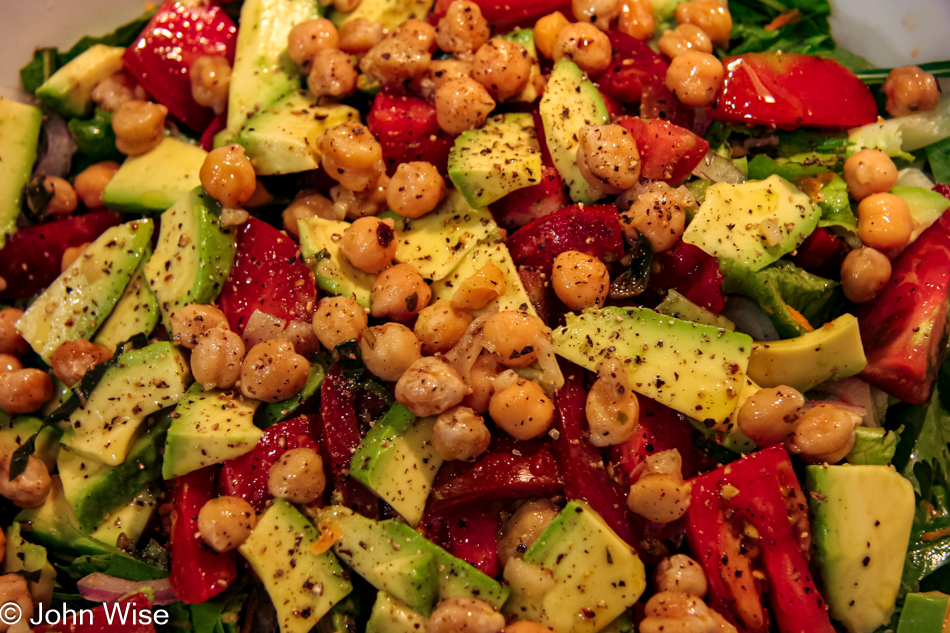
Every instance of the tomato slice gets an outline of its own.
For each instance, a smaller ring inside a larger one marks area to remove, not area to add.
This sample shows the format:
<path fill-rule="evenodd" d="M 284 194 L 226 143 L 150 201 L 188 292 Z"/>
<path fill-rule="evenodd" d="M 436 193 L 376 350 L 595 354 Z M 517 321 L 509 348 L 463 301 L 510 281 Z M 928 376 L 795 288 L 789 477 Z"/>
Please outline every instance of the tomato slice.
<path fill-rule="evenodd" d="M 381 144 L 388 173 L 392 174 L 401 162 L 426 161 L 436 166 L 443 175 L 447 172 L 448 155 L 454 144 L 454 137 L 441 130 L 438 123 L 434 105 L 418 97 L 397 92 L 382 91 L 376 96 L 366 120 L 371 131 Z"/>
<path fill-rule="evenodd" d="M 665 182 L 672 186 L 678 186 L 700 162 L 709 150 L 709 143 L 700 136 L 687 129 L 673 123 L 660 119 L 645 120 L 638 117 L 625 116 L 615 121 L 630 132 L 636 142 L 640 154 L 641 177 Z"/>
<path fill-rule="evenodd" d="M 516 26 L 527 28 L 532 27 L 537 19 L 554 11 L 559 11 L 571 20 L 573 16 L 570 2 L 558 4 L 549 0 L 474 0 L 481 10 L 483 16 L 495 29 L 499 33 L 509 30 Z M 437 0 L 430 19 L 437 21 L 441 16 L 445 15 L 452 0 Z"/>

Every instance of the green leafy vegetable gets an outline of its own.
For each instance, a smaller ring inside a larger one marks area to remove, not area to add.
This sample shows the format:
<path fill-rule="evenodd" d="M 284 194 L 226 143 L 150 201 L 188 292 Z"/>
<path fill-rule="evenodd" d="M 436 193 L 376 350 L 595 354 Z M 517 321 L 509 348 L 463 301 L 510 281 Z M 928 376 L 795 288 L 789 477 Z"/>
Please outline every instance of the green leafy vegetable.
<path fill-rule="evenodd" d="M 123 156 L 116 148 L 116 138 L 111 125 L 112 112 L 106 110 L 96 109 L 95 113 L 91 119 L 73 119 L 68 122 L 68 127 L 78 148 L 74 155 L 74 171 L 79 171 L 92 164 L 108 160 L 122 162 Z"/>
<path fill-rule="evenodd" d="M 25 470 L 29 461 L 29 457 L 35 452 L 35 443 L 39 432 L 34 434 L 25 442 L 14 451 L 11 457 L 9 479 L 9 481 L 12 481 L 21 475 Z"/>
<path fill-rule="evenodd" d="M 763 180 L 774 174 L 794 182 L 805 177 L 812 177 L 829 171 L 828 167 L 821 160 L 805 164 L 791 161 L 784 161 L 780 163 L 762 154 L 755 156 L 749 163 L 749 170 L 748 177 L 752 180 Z"/>
<path fill-rule="evenodd" d="M 226 591 L 213 599 L 205 602 L 188 605 L 193 633 L 235 633 L 241 628 L 238 626 L 240 613 L 248 599 L 249 594 L 246 584 L 239 582 L 232 584 Z"/>
<path fill-rule="evenodd" d="M 859 465 L 886 465 L 890 463 L 896 450 L 900 435 L 895 431 L 887 431 L 882 428 L 870 428 L 861 426 L 856 429 L 854 446 L 848 454 L 846 458 L 849 463 Z"/>
<path fill-rule="evenodd" d="M 828 18 L 831 12 L 830 3 L 826 0 L 786 0 L 782 2 L 775 0 L 730 0 L 729 7 L 734 23 L 730 40 L 737 43 L 727 54 L 734 55 L 752 52 L 771 52 L 778 51 L 802 53 L 815 53 L 821 51 L 834 51 L 836 47 L 831 36 Z"/>
<path fill-rule="evenodd" d="M 925 148 L 927 158 L 931 172 L 936 182 L 946 184 L 950 184 L 950 137 L 929 145 Z"/>

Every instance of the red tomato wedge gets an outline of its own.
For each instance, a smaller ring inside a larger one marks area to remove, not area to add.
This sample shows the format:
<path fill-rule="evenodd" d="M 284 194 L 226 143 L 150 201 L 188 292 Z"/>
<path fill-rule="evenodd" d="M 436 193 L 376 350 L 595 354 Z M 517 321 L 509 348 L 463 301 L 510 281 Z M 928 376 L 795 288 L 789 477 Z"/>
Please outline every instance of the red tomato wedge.
<path fill-rule="evenodd" d="M 432 163 L 445 175 L 447 168 L 448 155 L 454 143 L 454 137 L 441 130 L 437 121 L 435 106 L 421 98 L 400 93 L 384 91 L 377 94 L 366 120 L 368 127 L 381 144 L 388 173 L 392 174 L 401 162 L 424 161 Z"/>
<path fill-rule="evenodd" d="M 663 181 L 672 186 L 676 186 L 689 176 L 692 171 L 700 162 L 709 150 L 709 143 L 700 136 L 685 128 L 661 119 L 652 119 L 646 120 L 638 117 L 626 116 L 619 119 L 615 122 L 627 129 L 637 143 L 641 161 L 641 177 L 651 180 Z"/>
<path fill-rule="evenodd" d="M 726 71 L 718 103 L 714 111 L 714 117 L 725 122 L 769 125 L 784 129 L 792 129 L 802 126 L 830 128 L 844 128 L 858 126 L 874 122 L 878 115 L 877 105 L 868 87 L 853 73 L 837 61 L 803 54 L 783 53 L 749 53 L 744 55 L 724 58 L 723 65 Z"/>
<path fill-rule="evenodd" d="M 597 257 L 606 262 L 615 261 L 623 256 L 624 245 L 622 229 L 617 208 L 612 205 L 574 205 L 533 221 L 523 227 L 508 237 L 506 244 L 516 264 L 549 272 L 557 256 L 564 251 L 575 250 Z"/>
<path fill-rule="evenodd" d="M 557 10 L 570 19 L 573 17 L 570 3 L 557 4 L 546 0 L 474 0 L 481 10 L 482 14 L 490 25 L 494 27 L 496 32 L 501 33 L 510 30 L 517 25 L 526 28 L 532 27 L 537 19 Z M 437 19 L 445 14 L 452 0 L 437 0 L 430 18 Z"/>

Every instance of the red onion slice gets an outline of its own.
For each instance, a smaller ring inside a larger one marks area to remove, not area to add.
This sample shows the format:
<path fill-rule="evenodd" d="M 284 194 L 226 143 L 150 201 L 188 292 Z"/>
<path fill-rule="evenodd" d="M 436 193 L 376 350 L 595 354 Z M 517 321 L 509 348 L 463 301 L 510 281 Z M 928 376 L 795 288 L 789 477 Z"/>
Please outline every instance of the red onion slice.
<path fill-rule="evenodd" d="M 97 572 L 80 579 L 77 584 L 80 595 L 85 599 L 95 602 L 115 602 L 128 595 L 139 592 L 144 588 L 149 588 L 154 595 L 153 604 L 158 605 L 172 604 L 178 600 L 173 592 L 168 578 L 144 581 L 129 581 Z"/>
<path fill-rule="evenodd" d="M 740 169 L 730 160 L 721 156 L 710 150 L 703 159 L 692 172 L 696 177 L 709 179 L 715 183 L 722 182 L 734 184 L 745 182 L 746 178 Z"/>
<path fill-rule="evenodd" d="M 76 150 L 75 142 L 65 120 L 57 115 L 49 114 L 44 121 L 43 126 L 46 142 L 45 146 L 34 170 L 34 176 L 50 176 L 65 177 L 69 173 L 73 154 Z"/>

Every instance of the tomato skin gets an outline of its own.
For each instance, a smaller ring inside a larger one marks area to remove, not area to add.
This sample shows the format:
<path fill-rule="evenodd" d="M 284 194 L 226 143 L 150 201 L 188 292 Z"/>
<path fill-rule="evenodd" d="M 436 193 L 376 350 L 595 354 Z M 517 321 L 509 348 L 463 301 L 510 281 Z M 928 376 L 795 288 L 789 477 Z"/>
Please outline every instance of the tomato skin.
<path fill-rule="evenodd" d="M 643 99 L 644 86 L 665 82 L 665 77 L 669 64 L 664 58 L 650 48 L 646 42 L 616 30 L 609 30 L 607 34 L 614 50 L 611 66 L 598 78 L 599 89 L 604 95 L 625 103 L 638 103 Z"/>
<path fill-rule="evenodd" d="M 639 395 L 640 416 L 638 421 L 639 427 L 635 434 L 626 442 L 610 447 L 609 454 L 612 462 L 628 479 L 634 469 L 650 455 L 667 450 L 678 450 L 682 459 L 682 471 L 684 479 L 695 475 L 698 467 L 695 450 L 692 443 L 693 428 L 684 416 L 653 400 Z"/>
<path fill-rule="evenodd" d="M 813 274 L 825 277 L 835 277 L 839 273 L 841 264 L 849 251 L 845 241 L 826 228 L 818 228 L 810 234 L 798 248 L 792 258 L 795 265 Z"/>
<path fill-rule="evenodd" d="M 868 87 L 849 70 L 835 60 L 794 53 L 749 53 L 723 59 L 725 75 L 714 117 L 725 122 L 768 125 L 784 129 L 792 129 L 802 126 L 833 128 L 854 127 L 874 122 L 878 115 L 877 105 Z"/>
<path fill-rule="evenodd" d="M 570 200 L 564 191 L 564 184 L 562 178 L 554 167 L 546 166 L 542 168 L 540 183 L 514 191 L 505 196 L 491 205 L 491 210 L 494 217 L 500 226 L 508 230 L 513 230 L 525 225 L 533 220 L 547 216 L 570 204 Z"/>
<path fill-rule="evenodd" d="M 614 205 L 573 205 L 531 222 L 508 237 L 506 244 L 516 264 L 550 272 L 557 255 L 568 250 L 576 250 L 601 259 L 607 262 L 619 260 L 623 255 L 624 247 L 623 234 L 617 209 Z"/>
<path fill-rule="evenodd" d="M 716 314 L 720 313 L 724 306 L 724 298 L 721 290 L 722 276 L 718 261 L 697 247 L 680 241 L 672 249 L 654 255 L 654 261 L 658 268 L 651 277 L 648 291 L 661 297 L 669 287 L 675 289 L 691 301 Z"/>
<path fill-rule="evenodd" d="M 570 19 L 574 18 L 570 3 L 555 6 L 548 0 L 473 0 L 480 8 L 483 16 L 489 24 L 495 27 L 496 32 L 501 33 L 510 30 L 517 25 L 526 28 L 533 27 L 536 20 L 541 17 L 555 11 L 559 11 Z M 430 18 L 434 23 L 445 14 L 452 0 L 437 0 Z"/>
<path fill-rule="evenodd" d="M 445 547 L 451 554 L 471 564 L 490 577 L 497 577 L 502 569 L 497 552 L 496 534 L 501 526 L 499 511 L 488 508 L 469 507 L 442 517 L 447 539 Z"/>
<path fill-rule="evenodd" d="M 447 172 L 448 154 L 454 144 L 454 137 L 441 130 L 437 120 L 435 106 L 422 98 L 397 92 L 383 91 L 376 96 L 366 120 L 369 128 L 381 144 L 387 172 L 391 175 L 399 164 L 404 162 L 425 161 L 434 164 L 444 176 Z"/>
<path fill-rule="evenodd" d="M 687 129 L 662 119 L 652 119 L 646 120 L 638 117 L 627 116 L 619 118 L 616 123 L 628 130 L 636 142 L 640 154 L 641 178 L 662 181 L 674 187 L 679 185 L 703 159 L 709 149 L 709 143 L 700 136 Z"/>

